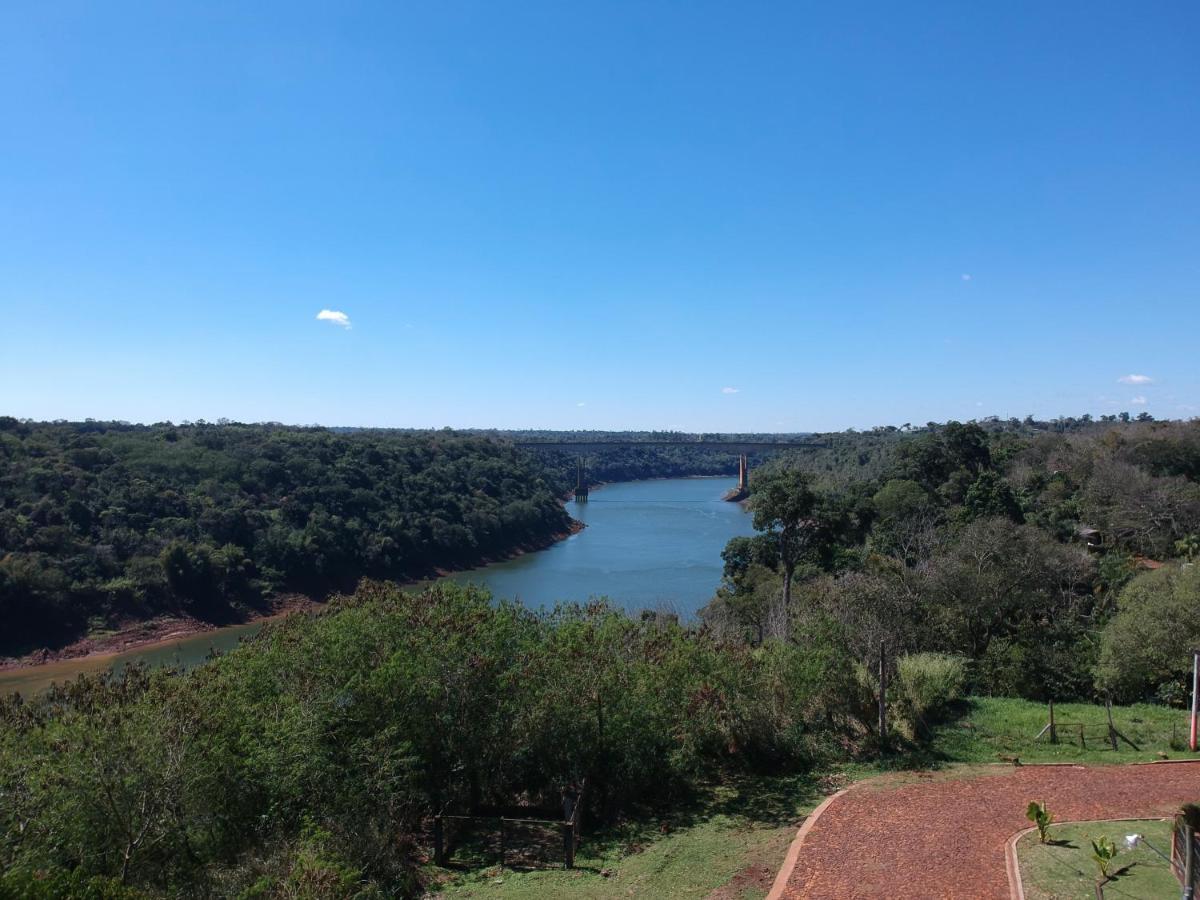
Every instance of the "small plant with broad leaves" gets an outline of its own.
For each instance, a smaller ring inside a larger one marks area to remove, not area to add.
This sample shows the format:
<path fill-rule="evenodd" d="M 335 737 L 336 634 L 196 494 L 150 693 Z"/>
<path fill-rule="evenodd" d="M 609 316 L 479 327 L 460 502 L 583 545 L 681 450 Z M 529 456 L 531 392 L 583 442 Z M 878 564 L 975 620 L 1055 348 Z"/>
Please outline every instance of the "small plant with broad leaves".
<path fill-rule="evenodd" d="M 1113 860 L 1118 852 L 1118 848 L 1111 839 L 1104 835 L 1091 841 L 1093 852 L 1092 858 L 1096 863 L 1102 880 L 1107 880 L 1109 876 L 1109 869 Z"/>
<path fill-rule="evenodd" d="M 1040 842 L 1045 844 L 1048 838 L 1049 828 L 1053 821 L 1053 816 L 1048 812 L 1045 802 L 1031 801 L 1027 806 L 1026 817 L 1036 825 Z"/>

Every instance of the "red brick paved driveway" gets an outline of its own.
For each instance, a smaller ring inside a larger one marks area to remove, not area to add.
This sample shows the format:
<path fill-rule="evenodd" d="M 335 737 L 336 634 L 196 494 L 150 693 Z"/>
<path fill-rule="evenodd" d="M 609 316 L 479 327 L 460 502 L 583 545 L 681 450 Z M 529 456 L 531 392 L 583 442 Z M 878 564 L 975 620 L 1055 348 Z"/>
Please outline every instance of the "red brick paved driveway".
<path fill-rule="evenodd" d="M 1044 800 L 1057 821 L 1070 821 L 1170 815 L 1184 802 L 1200 800 L 1200 761 L 1184 763 L 1090 767 L 1029 766 L 969 777 L 936 776 L 888 788 L 885 782 L 864 782 L 831 803 L 807 834 L 782 897 L 840 900 L 855 898 L 990 898 L 1009 899 L 1004 843 L 1015 833 L 1031 825 L 1023 815 L 1029 800 Z"/>

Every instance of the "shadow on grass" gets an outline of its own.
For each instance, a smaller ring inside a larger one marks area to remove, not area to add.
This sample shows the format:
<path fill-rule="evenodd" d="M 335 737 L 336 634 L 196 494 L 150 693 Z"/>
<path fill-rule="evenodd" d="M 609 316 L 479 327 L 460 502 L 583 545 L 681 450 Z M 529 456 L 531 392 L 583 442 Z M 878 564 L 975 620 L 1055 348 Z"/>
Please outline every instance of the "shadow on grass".
<path fill-rule="evenodd" d="M 646 850 L 665 837 L 719 820 L 723 827 L 748 830 L 796 827 L 805 815 L 802 811 L 814 807 L 832 788 L 818 772 L 809 771 L 779 775 L 739 774 L 701 785 L 664 803 L 630 809 L 620 821 L 588 829 L 586 817 L 581 845 L 576 858 L 575 870 L 598 875 L 611 863 Z M 554 870 L 563 866 L 561 837 L 556 832 L 543 835 L 510 833 L 506 838 L 504 870 L 522 872 Z M 497 830 L 487 827 L 468 829 L 454 838 L 451 855 L 442 868 L 461 874 L 485 872 L 499 865 L 500 849 Z"/>
<path fill-rule="evenodd" d="M 631 810 L 623 820 L 584 834 L 581 855 L 590 859 L 629 855 L 639 852 L 668 834 L 697 827 L 718 819 L 725 819 L 734 828 L 775 828 L 795 826 L 805 815 L 800 811 L 816 805 L 830 790 L 828 783 L 816 772 L 809 771 L 782 775 L 735 775 L 717 782 L 703 785 L 667 804 Z"/>

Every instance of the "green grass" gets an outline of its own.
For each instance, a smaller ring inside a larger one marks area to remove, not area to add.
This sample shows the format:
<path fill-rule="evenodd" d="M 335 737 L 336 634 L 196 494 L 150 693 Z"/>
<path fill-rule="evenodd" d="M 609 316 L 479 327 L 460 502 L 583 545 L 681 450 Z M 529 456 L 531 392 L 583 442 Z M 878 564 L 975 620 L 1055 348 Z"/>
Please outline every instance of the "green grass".
<path fill-rule="evenodd" d="M 1024 889 L 1028 900 L 1094 900 L 1099 871 L 1092 857 L 1091 841 L 1101 836 L 1109 837 L 1120 850 L 1110 865 L 1111 879 L 1104 884 L 1104 898 L 1137 898 L 1141 900 L 1173 899 L 1180 895 L 1180 886 L 1164 860 L 1143 844 L 1132 850 L 1125 846 L 1125 836 L 1135 832 L 1144 835 L 1156 848 L 1169 855 L 1171 843 L 1171 823 L 1163 821 L 1123 821 L 1051 826 L 1050 842 L 1045 845 L 1039 844 L 1036 832 L 1026 835 L 1018 842 L 1017 849 Z"/>
<path fill-rule="evenodd" d="M 1062 724 L 1059 744 L 1034 739 L 1047 720 L 1046 704 L 1002 698 L 970 698 L 959 705 L 953 718 L 935 727 L 930 741 L 887 756 L 861 763 L 841 763 L 807 775 L 743 778 L 702 790 L 691 803 L 667 816 L 645 816 L 619 827 L 585 834 L 575 871 L 552 868 L 523 871 L 506 868 L 429 869 L 426 874 L 440 882 L 443 897 L 519 900 L 549 896 L 587 900 L 636 897 L 650 898 L 705 897 L 718 887 L 729 900 L 764 897 L 802 817 L 838 786 L 880 773 L 933 768 L 961 769 L 964 777 L 971 775 L 970 766 L 1001 763 L 1001 757 L 1019 757 L 1023 763 L 1072 762 L 1100 764 L 1189 757 L 1177 741 L 1187 739 L 1186 712 L 1146 705 L 1113 708 L 1114 725 L 1141 749 L 1135 751 L 1123 742 L 1115 753 L 1104 737 L 1107 719 L 1103 705 L 1056 704 L 1056 720 Z M 1086 747 L 1079 747 L 1077 726 L 1084 723 Z M 1108 895 L 1121 897 L 1114 885 Z M 1172 747 L 1172 724 L 1177 740 Z"/>
<path fill-rule="evenodd" d="M 763 898 L 803 817 L 841 782 L 804 775 L 771 777 L 747 777 L 707 788 L 690 804 L 665 816 L 656 816 L 597 834 L 585 835 L 575 870 L 549 869 L 522 871 L 494 868 L 472 871 L 430 870 L 430 874 L 443 880 L 443 897 L 500 898 L 646 898 L 705 897 L 715 889 L 728 885 L 730 898 Z M 856 770 L 840 777 L 848 779 L 862 772 Z"/>
<path fill-rule="evenodd" d="M 1122 740 L 1118 742 L 1119 750 L 1114 752 L 1106 737 L 1107 717 L 1103 705 L 1066 703 L 1054 705 L 1060 743 L 1051 745 L 1048 736 L 1034 739 L 1048 721 L 1047 705 L 1023 700 L 999 698 L 971 698 L 963 704 L 958 717 L 937 727 L 925 752 L 929 762 L 998 762 L 1002 756 L 1016 756 L 1024 763 L 1073 762 L 1102 764 L 1154 760 L 1164 754 L 1171 758 L 1187 758 L 1193 755 L 1185 751 L 1188 724 L 1186 711 L 1145 704 L 1112 708 L 1115 727 L 1139 747 L 1135 750 Z M 1084 724 L 1084 746 L 1079 745 L 1079 724 Z"/>

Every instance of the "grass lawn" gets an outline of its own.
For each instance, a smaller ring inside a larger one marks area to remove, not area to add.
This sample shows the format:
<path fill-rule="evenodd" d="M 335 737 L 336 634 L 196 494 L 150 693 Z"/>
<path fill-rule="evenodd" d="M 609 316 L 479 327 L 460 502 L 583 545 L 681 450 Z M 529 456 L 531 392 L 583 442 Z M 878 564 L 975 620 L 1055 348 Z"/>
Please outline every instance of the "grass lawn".
<path fill-rule="evenodd" d="M 744 778 L 706 789 L 693 804 L 670 815 L 585 836 L 575 870 L 551 869 L 524 871 L 494 868 L 468 871 L 430 870 L 444 881 L 441 896 L 483 898 L 539 898 L 549 896 L 571 898 L 704 898 L 720 887 L 726 900 L 764 898 L 801 820 L 834 788 L 867 770 L 845 770 L 836 778 L 819 779 L 808 775 Z"/>
<path fill-rule="evenodd" d="M 1171 823 L 1167 821 L 1114 821 L 1051 826 L 1050 843 L 1040 845 L 1036 832 L 1024 836 L 1018 843 L 1017 848 L 1023 886 L 1028 900 L 1096 900 L 1095 885 L 1101 876 L 1092 857 L 1091 840 L 1105 835 L 1117 845 L 1119 852 L 1110 865 L 1111 878 L 1103 886 L 1104 897 L 1108 900 L 1119 898 L 1136 898 L 1140 900 L 1173 900 L 1179 896 L 1181 889 L 1165 861 L 1143 844 L 1131 850 L 1125 846 L 1125 836 L 1135 832 L 1144 835 L 1158 849 L 1169 855 L 1171 843 Z"/>
<path fill-rule="evenodd" d="M 1073 762 L 1102 764 L 1154 760 L 1162 754 L 1174 759 L 1194 756 L 1185 750 L 1188 724 L 1186 711 L 1144 704 L 1112 708 L 1116 728 L 1139 747 L 1135 750 L 1122 740 L 1118 742 L 1119 750 L 1114 752 L 1106 736 L 1107 718 L 1104 706 L 1081 703 L 1061 703 L 1054 707 L 1060 743 L 1052 745 L 1046 735 L 1040 741 L 1034 738 L 1048 721 L 1047 705 L 1028 701 L 1002 698 L 971 698 L 965 702 L 958 717 L 936 728 L 927 750 L 931 762 L 997 762 L 1001 756 L 1016 756 L 1024 763 Z M 1084 746 L 1079 743 L 1079 724 L 1084 725 Z"/>

